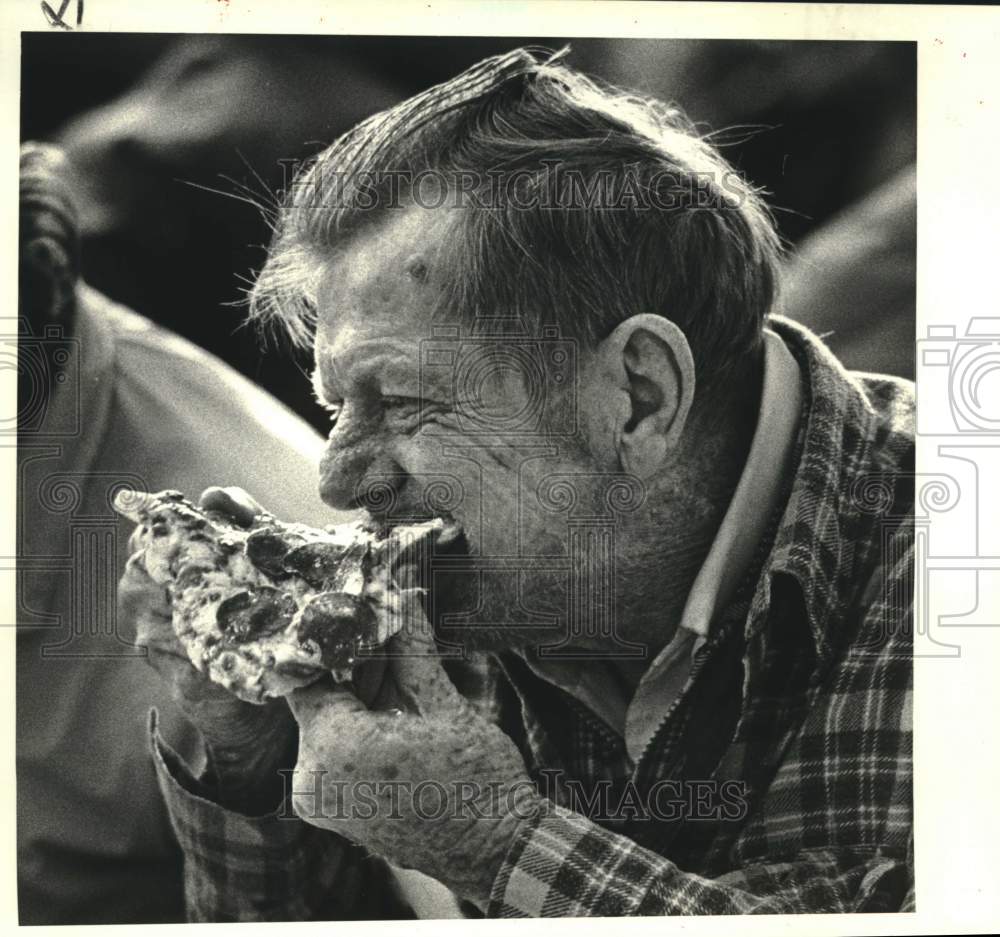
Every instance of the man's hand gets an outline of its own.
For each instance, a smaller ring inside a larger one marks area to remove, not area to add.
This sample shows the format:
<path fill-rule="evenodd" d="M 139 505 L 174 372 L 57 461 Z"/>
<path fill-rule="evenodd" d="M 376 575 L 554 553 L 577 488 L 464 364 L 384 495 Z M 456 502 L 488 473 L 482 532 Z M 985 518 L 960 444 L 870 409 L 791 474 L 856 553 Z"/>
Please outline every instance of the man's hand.
<path fill-rule="evenodd" d="M 135 622 L 136 644 L 147 648 L 148 660 L 170 687 L 182 710 L 202 734 L 220 786 L 220 797 L 224 805 L 249 813 L 263 813 L 275 809 L 281 802 L 282 789 L 279 771 L 293 764 L 297 729 L 284 701 L 277 700 L 258 706 L 241 701 L 195 668 L 174 633 L 169 598 L 164 587 L 153 582 L 145 570 L 142 551 L 137 551 L 133 542 L 125 573 L 119 585 L 118 600 L 121 613 Z M 201 496 L 202 507 L 227 513 L 237 523 L 247 526 L 263 509 L 242 490 L 210 488 Z"/>
<path fill-rule="evenodd" d="M 382 704 L 405 708 L 370 709 L 347 689 L 325 681 L 293 692 L 288 700 L 300 730 L 298 760 L 293 777 L 293 807 L 302 819 L 346 837 L 400 867 L 416 869 L 439 880 L 460 895 L 484 905 L 519 822 L 535 812 L 542 801 L 526 773 L 523 759 L 512 741 L 458 693 L 439 662 L 426 620 L 405 628 L 387 645 L 388 657 L 380 696 Z"/>

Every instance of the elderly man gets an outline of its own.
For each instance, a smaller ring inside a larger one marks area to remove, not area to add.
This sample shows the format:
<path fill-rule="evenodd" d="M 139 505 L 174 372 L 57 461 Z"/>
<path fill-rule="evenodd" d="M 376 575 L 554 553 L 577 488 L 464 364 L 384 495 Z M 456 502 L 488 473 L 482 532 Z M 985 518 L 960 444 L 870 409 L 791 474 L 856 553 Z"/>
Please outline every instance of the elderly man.
<path fill-rule="evenodd" d="M 762 201 L 673 109 L 595 85 L 563 64 L 522 50 L 486 62 L 365 122 L 334 144 L 297 180 L 253 295 L 253 313 L 314 344 L 316 391 L 333 421 L 319 475 L 322 498 L 336 508 L 366 507 L 391 524 L 447 510 L 466 532 L 469 557 L 435 557 L 429 574 L 428 627 L 404 630 L 354 691 L 323 681 L 259 711 L 205 686 L 171 650 L 168 609 L 135 563 L 122 590 L 144 640 L 203 728 L 213 767 L 197 778 L 153 730 L 154 755 L 171 818 L 185 851 L 188 912 L 196 920 L 380 917 L 404 912 L 398 869 L 416 870 L 449 888 L 467 915 L 542 916 L 901 910 L 912 906 L 909 577 L 913 392 L 905 381 L 846 372 L 813 334 L 775 315 L 779 243 Z M 217 502 L 246 523 L 258 506 L 234 491 Z"/>

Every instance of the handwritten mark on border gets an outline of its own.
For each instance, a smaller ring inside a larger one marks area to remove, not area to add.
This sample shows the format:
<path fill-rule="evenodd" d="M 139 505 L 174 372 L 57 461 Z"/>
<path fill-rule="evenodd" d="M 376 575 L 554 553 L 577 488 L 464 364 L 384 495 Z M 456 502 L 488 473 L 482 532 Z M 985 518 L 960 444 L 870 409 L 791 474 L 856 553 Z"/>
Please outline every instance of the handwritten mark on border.
<path fill-rule="evenodd" d="M 74 27 L 65 22 L 64 17 L 70 4 L 70 0 L 62 0 L 60 7 L 58 12 L 54 11 L 51 5 L 46 0 L 42 0 L 40 7 L 50 26 L 66 30 L 70 30 Z M 76 26 L 79 27 L 82 23 L 84 4 L 84 0 L 76 0 Z"/>

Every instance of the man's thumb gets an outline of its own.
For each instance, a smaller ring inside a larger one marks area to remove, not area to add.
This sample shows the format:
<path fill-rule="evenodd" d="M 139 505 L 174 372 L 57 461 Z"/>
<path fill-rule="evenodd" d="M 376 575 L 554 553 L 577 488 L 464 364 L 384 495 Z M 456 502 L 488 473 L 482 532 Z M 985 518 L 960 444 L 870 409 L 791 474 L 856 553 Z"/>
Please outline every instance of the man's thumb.
<path fill-rule="evenodd" d="M 425 620 L 419 621 L 410 621 L 388 643 L 385 650 L 390 669 L 402 697 L 409 708 L 426 715 L 434 711 L 465 708 L 466 702 L 449 678 L 442 664 L 442 653 L 434 640 L 431 624 Z"/>
<path fill-rule="evenodd" d="M 326 721 L 330 721 L 340 716 L 350 716 L 355 713 L 366 711 L 366 706 L 353 694 L 347 688 L 335 685 L 332 680 L 324 678 L 307 686 L 293 690 L 286 698 L 290 709 L 297 723 L 304 728 L 320 715 Z"/>
<path fill-rule="evenodd" d="M 257 517 L 268 514 L 267 510 L 242 488 L 213 486 L 206 489 L 200 497 L 199 502 L 201 507 L 205 510 L 212 510 L 222 512 L 232 518 L 234 522 L 242 526 L 249 527 Z"/>

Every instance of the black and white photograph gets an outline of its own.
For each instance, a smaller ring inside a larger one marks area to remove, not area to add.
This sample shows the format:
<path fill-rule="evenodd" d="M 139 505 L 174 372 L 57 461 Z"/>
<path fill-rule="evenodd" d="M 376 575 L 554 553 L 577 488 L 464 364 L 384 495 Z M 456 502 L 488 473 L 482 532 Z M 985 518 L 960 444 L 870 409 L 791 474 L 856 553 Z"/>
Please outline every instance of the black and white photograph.
<path fill-rule="evenodd" d="M 791 933 L 807 933 L 805 915 L 881 915 L 871 932 L 899 933 L 941 905 L 921 867 L 943 825 L 915 820 L 915 782 L 941 755 L 914 757 L 914 672 L 924 667 L 950 686 L 989 658 L 975 648 L 996 628 L 1000 545 L 988 522 L 1000 441 L 1000 313 L 993 297 L 959 317 L 920 277 L 935 261 L 923 206 L 918 270 L 918 130 L 927 40 L 878 32 L 726 35 L 708 8 L 769 4 L 663 4 L 707 9 L 704 36 L 594 34 L 582 10 L 618 4 L 538 4 L 581 13 L 501 24 L 501 4 L 471 4 L 496 30 L 457 27 L 429 5 L 426 32 L 380 27 L 255 28 L 218 1 L 187 29 L 100 30 L 101 0 L 24 5 L 38 23 L 17 33 L 18 207 L 6 254 L 17 257 L 15 310 L 4 318 L 5 450 L 11 455 L 8 568 L 16 856 L 16 923 L 43 925 L 701 916 L 791 915 Z M 986 706 L 964 717 L 968 751 L 993 749 Z M 991 823 L 969 810 L 952 832 Z M 998 777 L 985 760 L 977 785 Z"/>

